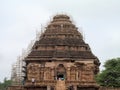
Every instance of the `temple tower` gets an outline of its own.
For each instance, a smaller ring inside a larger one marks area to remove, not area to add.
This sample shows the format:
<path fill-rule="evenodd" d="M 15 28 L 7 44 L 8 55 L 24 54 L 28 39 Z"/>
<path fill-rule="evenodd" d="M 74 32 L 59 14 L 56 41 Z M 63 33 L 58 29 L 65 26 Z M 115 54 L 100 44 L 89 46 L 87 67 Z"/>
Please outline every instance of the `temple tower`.
<path fill-rule="evenodd" d="M 26 62 L 26 72 L 24 88 L 27 90 L 55 90 L 56 85 L 59 83 L 63 82 L 65 86 L 66 90 L 98 90 L 98 86 L 95 81 L 94 79 L 95 75 L 99 72 L 99 67 L 100 63 L 98 59 L 92 52 L 89 46 L 83 39 L 83 35 L 79 32 L 77 27 L 74 25 L 70 19 L 70 17 L 66 15 L 61 14 L 59 15 L 54 16 L 52 20 L 45 29 L 44 33 L 39 37 L 39 41 L 38 39 L 33 46 L 31 51 L 25 59 L 24 61 Z M 57 81 L 61 80 L 60 81 L 60 82 Z"/>

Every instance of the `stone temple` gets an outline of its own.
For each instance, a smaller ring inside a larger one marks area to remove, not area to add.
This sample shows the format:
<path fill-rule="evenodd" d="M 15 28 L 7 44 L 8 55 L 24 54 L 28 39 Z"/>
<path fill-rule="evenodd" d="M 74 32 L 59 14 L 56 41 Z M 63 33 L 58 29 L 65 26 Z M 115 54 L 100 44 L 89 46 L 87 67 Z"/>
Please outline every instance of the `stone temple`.
<path fill-rule="evenodd" d="M 62 14 L 61 14 L 53 17 L 53 18 L 45 29 L 46 29 L 43 34 L 39 37 L 39 40 L 35 42 L 33 46 L 31 51 L 25 59 L 26 65 L 26 75 L 24 78 L 24 84 L 20 90 L 98 90 L 99 88 L 95 80 L 95 76 L 99 71 L 99 67 L 100 63 L 98 59 L 92 52 L 89 46 L 83 39 L 83 35 L 79 32 L 77 27 L 73 24 L 69 16 Z"/>

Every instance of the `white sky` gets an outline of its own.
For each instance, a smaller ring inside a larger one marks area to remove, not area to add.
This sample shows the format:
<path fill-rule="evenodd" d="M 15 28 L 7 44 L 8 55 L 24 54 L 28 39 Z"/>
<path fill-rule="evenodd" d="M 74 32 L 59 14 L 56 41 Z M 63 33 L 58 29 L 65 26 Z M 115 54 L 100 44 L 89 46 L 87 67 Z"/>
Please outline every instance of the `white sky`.
<path fill-rule="evenodd" d="M 105 61 L 109 59 L 119 57 L 120 55 L 120 24 L 120 0 L 0 0 L 0 42 L 1 40 L 0 47 L 0 81 L 2 81 L 4 77 L 10 77 L 11 69 L 11 65 L 17 60 L 17 56 L 21 55 L 22 51 L 22 49 L 27 47 L 30 42 L 30 41 L 34 39 L 36 35 L 36 30 L 40 31 L 41 23 L 43 26 L 48 23 L 51 17 L 58 13 L 66 13 L 71 16 L 75 24 L 81 29 L 84 34 L 85 38 L 85 41 L 89 44 L 91 48 L 93 53 L 98 57 L 102 64 L 100 69 L 104 68 L 102 66 Z"/>

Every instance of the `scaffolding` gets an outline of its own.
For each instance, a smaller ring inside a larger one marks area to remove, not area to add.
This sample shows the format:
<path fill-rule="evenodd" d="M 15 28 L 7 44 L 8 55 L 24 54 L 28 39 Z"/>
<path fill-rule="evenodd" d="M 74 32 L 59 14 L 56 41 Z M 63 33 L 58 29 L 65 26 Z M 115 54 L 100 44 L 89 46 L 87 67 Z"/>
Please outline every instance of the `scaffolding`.
<path fill-rule="evenodd" d="M 15 85 L 20 85 L 22 82 L 24 73 L 22 71 L 23 68 L 21 67 L 24 66 L 25 65 L 24 62 L 21 58 L 20 55 L 17 59 L 17 60 L 12 66 L 12 71 L 11 76 L 12 84 Z M 24 64 L 24 65 L 23 65 L 23 64 Z"/>
<path fill-rule="evenodd" d="M 36 40 L 37 42 L 42 36 L 45 30 L 46 29 L 42 27 L 42 24 L 41 27 L 41 31 L 36 31 L 36 37 L 33 41 L 32 39 L 26 50 L 24 49 L 22 49 L 22 53 L 20 57 L 19 55 L 17 58 L 17 61 L 16 62 L 12 64 L 11 76 L 12 84 L 15 85 L 20 85 L 24 84 L 24 80 L 26 76 L 26 66 L 25 59 L 31 51 Z"/>

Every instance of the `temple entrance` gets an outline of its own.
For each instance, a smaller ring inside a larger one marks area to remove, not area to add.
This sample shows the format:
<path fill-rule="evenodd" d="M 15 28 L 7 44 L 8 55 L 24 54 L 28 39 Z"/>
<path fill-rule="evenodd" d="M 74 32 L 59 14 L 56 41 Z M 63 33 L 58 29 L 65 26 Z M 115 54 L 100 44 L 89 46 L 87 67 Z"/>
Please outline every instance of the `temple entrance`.
<path fill-rule="evenodd" d="M 57 68 L 56 69 L 56 74 L 57 80 L 65 80 L 66 74 L 66 70 L 63 64 L 59 64 Z"/>
<path fill-rule="evenodd" d="M 63 74 L 58 74 L 57 77 L 58 81 L 60 78 L 60 80 L 64 80 L 65 78 Z"/>

